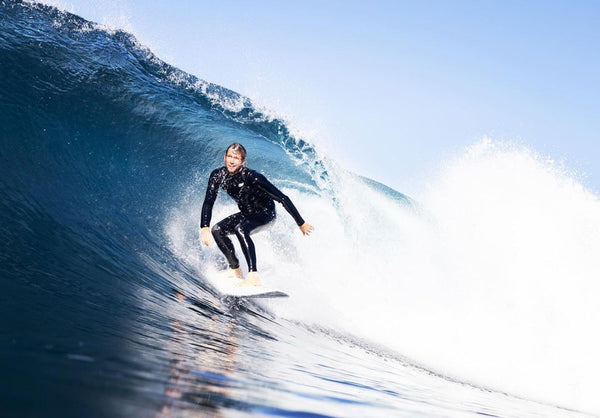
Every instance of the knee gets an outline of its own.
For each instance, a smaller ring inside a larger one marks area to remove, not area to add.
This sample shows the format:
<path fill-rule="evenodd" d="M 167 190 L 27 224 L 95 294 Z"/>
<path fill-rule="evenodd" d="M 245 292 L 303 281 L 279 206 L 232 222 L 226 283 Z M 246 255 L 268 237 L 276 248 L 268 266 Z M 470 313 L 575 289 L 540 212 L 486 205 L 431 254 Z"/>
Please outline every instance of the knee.
<path fill-rule="evenodd" d="M 222 234 L 222 230 L 218 223 L 211 228 L 211 231 L 214 237 L 214 235 L 221 236 Z"/>
<path fill-rule="evenodd" d="M 234 231 L 237 236 L 241 238 L 246 236 L 246 230 L 243 226 L 242 223 L 240 223 L 235 226 Z"/>

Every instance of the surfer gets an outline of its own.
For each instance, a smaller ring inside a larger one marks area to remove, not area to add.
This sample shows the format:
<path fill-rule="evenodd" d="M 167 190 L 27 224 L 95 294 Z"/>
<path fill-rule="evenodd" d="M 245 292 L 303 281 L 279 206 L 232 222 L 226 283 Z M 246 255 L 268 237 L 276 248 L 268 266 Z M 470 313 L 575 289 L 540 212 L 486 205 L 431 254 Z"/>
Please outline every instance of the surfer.
<path fill-rule="evenodd" d="M 260 286 L 261 282 L 257 270 L 255 245 L 250 237 L 251 233 L 273 221 L 276 216 L 274 200 L 281 203 L 288 213 L 292 216 L 304 235 L 308 235 L 313 230 L 313 226 L 305 222 L 290 199 L 266 179 L 264 175 L 246 167 L 246 150 L 240 143 L 233 143 L 227 149 L 224 156 L 225 165 L 213 171 L 210 175 L 201 214 L 201 242 L 208 247 L 214 241 L 227 259 L 229 266 L 226 274 L 230 277 L 242 278 L 243 274 L 231 240 L 228 236 L 235 234 L 239 241 L 248 266 L 248 274 L 244 280 L 239 283 L 243 286 Z M 236 202 L 240 211 L 225 218 L 210 228 L 213 207 L 219 188 L 225 190 Z"/>

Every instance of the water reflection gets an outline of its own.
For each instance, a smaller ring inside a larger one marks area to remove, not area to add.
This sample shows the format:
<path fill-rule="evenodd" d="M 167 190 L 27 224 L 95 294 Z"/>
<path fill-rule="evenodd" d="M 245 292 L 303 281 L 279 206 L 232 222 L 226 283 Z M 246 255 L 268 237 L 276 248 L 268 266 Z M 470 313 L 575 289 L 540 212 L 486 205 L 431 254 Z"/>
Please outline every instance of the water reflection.
<path fill-rule="evenodd" d="M 238 334 L 247 330 L 247 322 L 240 329 L 240 322 L 244 322 L 238 315 L 244 308 L 231 301 L 217 301 L 217 311 L 200 300 L 177 292 L 175 298 L 197 314 L 187 320 L 175 319 L 170 322 L 171 335 L 165 348 L 169 352 L 170 358 L 168 362 L 168 379 L 164 393 L 166 401 L 157 416 L 162 417 L 180 416 L 184 413 L 201 410 L 204 416 L 220 417 L 228 408 L 245 409 L 244 403 L 239 401 L 236 393 L 242 388 L 243 384 L 236 376 L 236 369 L 239 359 L 240 344 Z"/>
<path fill-rule="evenodd" d="M 372 351 L 338 335 L 327 335 L 328 331 L 282 320 L 275 321 L 257 305 L 227 301 L 194 299 L 177 292 L 174 299 L 179 307 L 172 312 L 163 348 L 163 370 L 165 374 L 160 406 L 155 417 L 192 416 L 222 417 L 242 413 L 276 415 L 344 416 L 353 417 L 426 416 L 463 417 L 467 416 L 528 417 L 560 416 L 581 418 L 581 414 L 516 398 L 448 380 L 385 354 Z"/>

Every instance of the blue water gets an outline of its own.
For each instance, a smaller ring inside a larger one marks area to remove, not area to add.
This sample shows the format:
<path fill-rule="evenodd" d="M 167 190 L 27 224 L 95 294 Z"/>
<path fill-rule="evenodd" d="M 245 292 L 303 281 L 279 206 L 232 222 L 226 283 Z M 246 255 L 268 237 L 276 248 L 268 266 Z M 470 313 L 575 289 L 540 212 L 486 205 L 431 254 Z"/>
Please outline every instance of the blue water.
<path fill-rule="evenodd" d="M 47 6 L 4 0 L 0 5 L 0 280 L 0 342 L 0 415 L 9 416 L 239 416 L 254 414 L 284 416 L 579 416 L 578 413 L 450 379 L 414 363 L 399 353 L 341 329 L 284 315 L 288 301 L 242 302 L 221 299 L 205 280 L 205 265 L 222 263 L 214 252 L 199 257 L 198 218 L 175 215 L 188 206 L 196 216 L 209 172 L 221 163 L 224 147 L 234 141 L 246 145 L 252 166 L 296 198 L 297 205 L 314 214 L 348 210 L 343 200 L 332 194 L 333 175 L 312 145 L 291 135 L 284 122 L 254 108 L 250 100 L 173 68 L 139 45 L 131 34 L 103 29 L 78 17 Z M 408 197 L 366 179 L 363 186 L 376 195 L 389 197 L 400 207 L 412 207 Z M 303 249 L 288 241 L 271 255 L 289 260 Z M 282 219 L 277 226 L 286 237 L 291 230 Z M 312 300 L 294 294 L 306 311 Z M 184 251 L 176 243 L 183 235 Z"/>

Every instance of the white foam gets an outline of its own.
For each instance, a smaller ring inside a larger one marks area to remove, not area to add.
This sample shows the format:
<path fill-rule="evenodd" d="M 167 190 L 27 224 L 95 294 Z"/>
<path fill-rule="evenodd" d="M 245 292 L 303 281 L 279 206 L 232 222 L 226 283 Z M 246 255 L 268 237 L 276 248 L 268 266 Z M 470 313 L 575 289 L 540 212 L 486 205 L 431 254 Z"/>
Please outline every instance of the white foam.
<path fill-rule="evenodd" d="M 521 147 L 501 146 L 485 139 L 462 157 L 448 163 L 419 198 L 426 216 L 404 209 L 398 202 L 370 189 L 357 180 L 340 172 L 336 186 L 339 211 L 330 202 L 302 197 L 303 210 L 308 211 L 317 228 L 310 244 L 293 239 L 286 244 L 294 247 L 299 261 L 297 269 L 273 267 L 275 277 L 290 271 L 299 278 L 289 292 L 312 301 L 310 310 L 285 306 L 281 313 L 339 328 L 386 345 L 432 369 L 457 378 L 535 400 L 591 412 L 600 412 L 595 390 L 600 364 L 596 354 L 600 347 L 594 331 L 600 323 L 596 297 L 599 293 L 600 205 L 597 198 L 558 166 Z"/>

